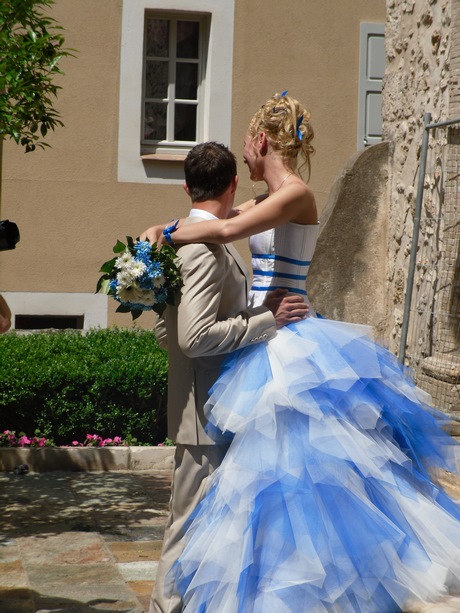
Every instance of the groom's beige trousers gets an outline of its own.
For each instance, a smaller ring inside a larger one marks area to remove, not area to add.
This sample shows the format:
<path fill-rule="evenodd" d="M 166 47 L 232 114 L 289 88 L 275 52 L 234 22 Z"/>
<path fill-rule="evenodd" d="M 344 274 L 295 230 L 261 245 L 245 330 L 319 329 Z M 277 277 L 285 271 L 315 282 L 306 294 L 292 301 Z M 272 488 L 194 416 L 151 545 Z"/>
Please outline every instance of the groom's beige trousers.
<path fill-rule="evenodd" d="M 151 600 L 149 613 L 179 613 L 182 609 L 182 603 L 180 597 L 175 590 L 174 583 L 168 581 L 167 573 L 180 556 L 184 545 L 182 538 L 185 531 L 184 526 L 189 516 L 194 510 L 206 492 L 209 477 L 220 464 L 228 448 L 228 445 L 177 445 L 174 460 L 174 469 L 170 503 L 170 514 L 165 533 L 163 547 Z M 168 594 L 168 587 L 172 590 L 172 594 Z"/>

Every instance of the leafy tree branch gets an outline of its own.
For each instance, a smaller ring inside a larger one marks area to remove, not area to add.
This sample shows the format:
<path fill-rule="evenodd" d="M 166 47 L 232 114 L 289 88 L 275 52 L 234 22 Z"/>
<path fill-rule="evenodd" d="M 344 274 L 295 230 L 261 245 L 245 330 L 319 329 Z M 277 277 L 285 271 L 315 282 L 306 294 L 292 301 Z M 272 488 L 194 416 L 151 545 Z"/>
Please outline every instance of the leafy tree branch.
<path fill-rule="evenodd" d="M 65 42 L 62 29 L 53 18 L 44 12 L 55 2 L 51 0 L 1 0 L 0 5 L 0 138 L 11 137 L 28 152 L 35 150 L 37 146 L 43 148 L 48 145 L 43 141 L 49 130 L 53 130 L 62 123 L 59 112 L 54 109 L 53 104 L 58 92 L 61 88 L 53 82 L 54 77 L 62 72 L 58 64 L 63 57 L 72 55 L 73 50 L 64 48 Z"/>

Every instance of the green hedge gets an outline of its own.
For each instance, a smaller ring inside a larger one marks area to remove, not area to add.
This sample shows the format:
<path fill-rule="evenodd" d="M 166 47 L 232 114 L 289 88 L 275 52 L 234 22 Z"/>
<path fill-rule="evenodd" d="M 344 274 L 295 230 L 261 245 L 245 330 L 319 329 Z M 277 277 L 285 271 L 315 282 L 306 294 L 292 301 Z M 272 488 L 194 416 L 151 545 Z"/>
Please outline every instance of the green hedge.
<path fill-rule="evenodd" d="M 166 438 L 167 354 L 158 347 L 153 331 L 111 329 L 107 330 L 92 330 L 85 334 L 73 331 L 41 332 L 24 335 L 13 333 L 0 336 L 0 428 L 33 435 L 36 430 L 59 445 L 70 444 L 73 440 L 84 441 L 87 433 L 97 433 L 104 437 L 120 436 L 128 441 L 134 438 L 141 443 L 157 444 Z"/>

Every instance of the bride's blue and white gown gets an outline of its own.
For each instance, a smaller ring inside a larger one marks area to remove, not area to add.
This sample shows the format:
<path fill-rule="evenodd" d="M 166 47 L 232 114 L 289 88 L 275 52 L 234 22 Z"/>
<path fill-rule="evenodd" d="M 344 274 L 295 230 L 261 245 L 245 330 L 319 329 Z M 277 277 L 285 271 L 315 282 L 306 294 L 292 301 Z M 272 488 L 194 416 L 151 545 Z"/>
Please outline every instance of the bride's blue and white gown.
<path fill-rule="evenodd" d="M 455 471 L 454 442 L 442 429 L 448 419 L 429 406 L 430 399 L 406 377 L 392 354 L 372 341 L 367 327 L 312 317 L 281 329 L 273 340 L 232 353 L 207 405 L 211 426 L 234 437 L 223 463 L 212 477 L 208 493 L 190 520 L 185 550 L 169 577 L 182 593 L 186 611 L 193 613 L 357 613 L 393 613 L 410 608 L 410 604 L 440 599 L 450 584 L 460 581 L 460 508 L 428 475 L 434 467 Z M 251 238 L 254 274 L 251 300 L 260 305 L 268 288 L 285 287 L 304 292 L 306 275 L 316 241 L 317 227 L 290 224 Z"/>

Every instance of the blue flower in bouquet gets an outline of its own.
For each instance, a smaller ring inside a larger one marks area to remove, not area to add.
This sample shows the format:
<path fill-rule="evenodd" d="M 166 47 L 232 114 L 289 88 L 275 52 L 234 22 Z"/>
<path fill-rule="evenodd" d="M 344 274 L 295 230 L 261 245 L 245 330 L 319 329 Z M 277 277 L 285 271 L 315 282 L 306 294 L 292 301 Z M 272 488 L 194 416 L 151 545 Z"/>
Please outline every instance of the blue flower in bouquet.
<path fill-rule="evenodd" d="M 181 285 L 180 271 L 176 263 L 176 253 L 169 245 L 164 245 L 158 250 L 147 241 L 140 241 L 134 242 L 131 237 L 127 237 L 127 245 L 118 240 L 113 250 L 118 255 L 111 260 L 104 263 L 100 270 L 105 274 L 98 280 L 97 290 L 113 296 L 120 304 L 116 312 L 131 312 L 134 320 L 145 310 L 152 310 L 161 315 L 167 303 L 173 304 L 175 296 Z"/>

